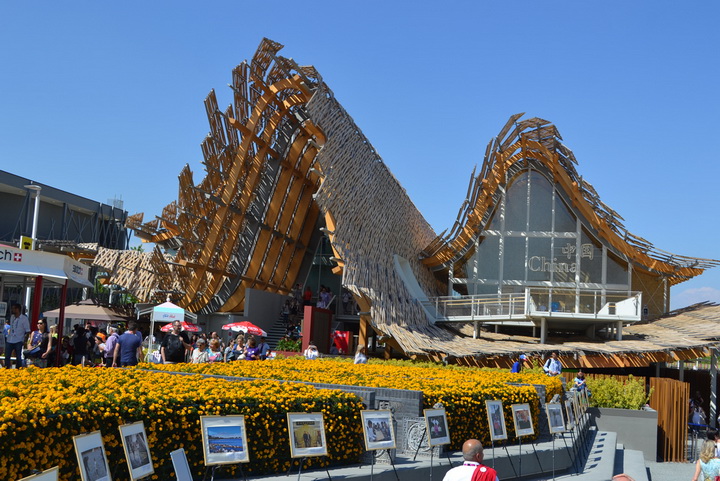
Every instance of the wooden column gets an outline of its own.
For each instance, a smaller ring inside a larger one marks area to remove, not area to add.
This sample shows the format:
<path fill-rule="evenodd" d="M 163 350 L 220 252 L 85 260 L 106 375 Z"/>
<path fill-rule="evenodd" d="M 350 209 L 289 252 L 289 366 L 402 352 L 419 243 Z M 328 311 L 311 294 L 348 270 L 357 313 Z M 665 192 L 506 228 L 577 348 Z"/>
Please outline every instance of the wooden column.
<path fill-rule="evenodd" d="M 361 314 L 359 325 L 358 345 L 356 348 L 360 346 L 367 346 L 368 340 L 368 332 L 369 324 L 366 316 Z"/>

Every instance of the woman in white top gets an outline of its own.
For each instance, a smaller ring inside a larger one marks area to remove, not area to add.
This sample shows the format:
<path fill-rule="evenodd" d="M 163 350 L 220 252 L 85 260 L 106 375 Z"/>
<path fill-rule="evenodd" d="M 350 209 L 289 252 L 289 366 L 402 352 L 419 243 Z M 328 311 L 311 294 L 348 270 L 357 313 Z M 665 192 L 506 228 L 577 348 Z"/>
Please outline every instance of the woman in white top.
<path fill-rule="evenodd" d="M 354 364 L 366 364 L 367 362 L 366 347 L 364 346 L 359 346 L 356 352 L 356 354 L 354 360 Z"/>
<path fill-rule="evenodd" d="M 304 352 L 304 354 L 305 358 L 311 360 L 316 359 L 319 357 L 319 353 L 317 349 L 317 348 L 312 341 L 308 347 Z"/>
<path fill-rule="evenodd" d="M 199 338 L 196 343 L 196 348 L 192 351 L 191 362 L 194 363 L 202 363 L 209 362 L 209 356 L 210 352 L 207 346 L 207 341 L 203 338 Z"/>

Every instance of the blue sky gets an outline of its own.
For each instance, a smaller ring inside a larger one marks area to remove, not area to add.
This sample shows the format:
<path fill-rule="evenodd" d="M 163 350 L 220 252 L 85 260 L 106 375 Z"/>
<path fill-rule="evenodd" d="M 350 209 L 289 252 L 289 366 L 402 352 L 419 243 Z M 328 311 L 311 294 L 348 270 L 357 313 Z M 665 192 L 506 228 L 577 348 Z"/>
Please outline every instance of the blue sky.
<path fill-rule="evenodd" d="M 263 36 L 286 45 L 281 54 L 315 66 L 437 232 L 451 226 L 465 194 L 472 167 L 481 163 L 486 144 L 513 114 L 519 112 L 553 121 L 578 159 L 580 174 L 595 186 L 603 201 L 622 215 L 629 230 L 668 252 L 719 259 L 717 209 L 720 165 L 715 144 L 720 98 L 717 92 L 720 6 L 717 2 L 622 1 L 590 2 L 565 1 L 383 2 L 229 2 L 137 1 L 115 2 L 3 2 L 0 9 L 0 168 L 101 202 L 121 196 L 129 213 L 144 212 L 149 219 L 177 196 L 177 173 L 188 162 L 198 181 L 202 178 L 200 143 L 208 131 L 202 100 L 214 87 L 222 109 L 231 99 L 228 85 L 232 68 L 252 55 Z M 672 289 L 673 308 L 701 300 L 720 301 L 720 268 Z"/>

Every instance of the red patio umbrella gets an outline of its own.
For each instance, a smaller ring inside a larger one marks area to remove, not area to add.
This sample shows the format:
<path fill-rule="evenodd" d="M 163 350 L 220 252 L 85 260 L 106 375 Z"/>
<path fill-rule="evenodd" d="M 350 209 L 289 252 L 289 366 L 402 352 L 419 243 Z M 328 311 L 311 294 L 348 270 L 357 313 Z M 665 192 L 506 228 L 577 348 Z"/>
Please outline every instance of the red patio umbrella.
<path fill-rule="evenodd" d="M 198 325 L 182 321 L 181 323 L 182 331 L 195 332 L 201 332 L 202 328 Z M 160 330 L 163 332 L 170 332 L 172 329 L 172 323 L 165 324 Z"/>
<path fill-rule="evenodd" d="M 222 328 L 224 330 L 230 330 L 236 332 L 240 332 L 247 333 L 258 336 L 266 337 L 267 333 L 259 327 L 248 321 L 242 321 L 223 325 Z"/>

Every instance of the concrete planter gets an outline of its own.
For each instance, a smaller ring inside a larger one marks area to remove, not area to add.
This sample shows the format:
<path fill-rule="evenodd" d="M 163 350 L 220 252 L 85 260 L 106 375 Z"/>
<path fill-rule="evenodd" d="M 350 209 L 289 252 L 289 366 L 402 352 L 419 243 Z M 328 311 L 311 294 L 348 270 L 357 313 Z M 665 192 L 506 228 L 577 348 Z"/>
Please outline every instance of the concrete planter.
<path fill-rule="evenodd" d="M 604 408 L 590 407 L 588 411 L 592 425 L 597 426 L 599 431 L 617 432 L 617 442 L 629 449 L 642 451 L 646 460 L 655 461 L 657 456 L 657 412 L 648 408 L 644 410 L 635 410 L 611 408 Z"/>

